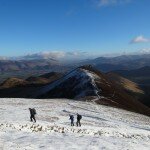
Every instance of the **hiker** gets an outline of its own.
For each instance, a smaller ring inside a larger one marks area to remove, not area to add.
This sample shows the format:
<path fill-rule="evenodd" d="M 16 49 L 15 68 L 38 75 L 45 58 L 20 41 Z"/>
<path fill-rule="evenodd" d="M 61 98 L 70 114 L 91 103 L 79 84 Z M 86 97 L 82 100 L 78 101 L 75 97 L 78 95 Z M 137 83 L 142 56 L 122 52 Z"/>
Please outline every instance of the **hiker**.
<path fill-rule="evenodd" d="M 36 114 L 36 110 L 33 108 L 29 108 L 30 114 L 30 119 L 32 123 L 32 119 L 36 122 L 35 116 Z"/>
<path fill-rule="evenodd" d="M 80 120 L 82 119 L 82 116 L 77 113 L 77 121 L 76 125 L 79 126 L 81 126 Z"/>
<path fill-rule="evenodd" d="M 70 115 L 71 125 L 72 126 L 74 126 L 74 116 L 72 115 Z"/>

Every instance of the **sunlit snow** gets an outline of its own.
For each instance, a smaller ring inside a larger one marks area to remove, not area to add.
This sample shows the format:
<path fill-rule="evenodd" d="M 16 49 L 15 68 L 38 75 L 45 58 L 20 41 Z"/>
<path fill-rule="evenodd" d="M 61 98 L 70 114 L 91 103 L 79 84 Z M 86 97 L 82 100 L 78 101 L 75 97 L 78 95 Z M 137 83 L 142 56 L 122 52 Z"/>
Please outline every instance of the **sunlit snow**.
<path fill-rule="evenodd" d="M 146 116 L 131 112 L 119 109 L 95 104 L 87 102 L 76 101 L 64 99 L 14 99 L 10 99 L 2 98 L 0 101 L 0 150 L 77 150 L 120 150 L 149 150 L 150 146 L 150 118 Z M 81 121 L 82 125 L 81 127 L 70 127 L 69 113 L 70 114 L 76 115 L 77 112 L 83 116 Z M 28 107 L 34 107 L 37 111 L 37 122 L 35 123 L 30 122 Z"/>

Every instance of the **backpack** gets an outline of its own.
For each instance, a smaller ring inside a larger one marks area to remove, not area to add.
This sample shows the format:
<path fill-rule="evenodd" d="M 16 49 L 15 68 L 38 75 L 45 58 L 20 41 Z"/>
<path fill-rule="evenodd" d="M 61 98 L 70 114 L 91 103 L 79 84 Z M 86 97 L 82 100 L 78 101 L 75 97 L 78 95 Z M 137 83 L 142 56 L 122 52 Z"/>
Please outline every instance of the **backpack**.
<path fill-rule="evenodd" d="M 81 115 L 77 116 L 80 118 L 78 119 L 82 119 L 82 116 Z"/>
<path fill-rule="evenodd" d="M 80 114 L 80 119 L 82 119 L 82 116 Z"/>
<path fill-rule="evenodd" d="M 32 109 L 34 116 L 36 114 L 36 110 L 34 108 Z"/>

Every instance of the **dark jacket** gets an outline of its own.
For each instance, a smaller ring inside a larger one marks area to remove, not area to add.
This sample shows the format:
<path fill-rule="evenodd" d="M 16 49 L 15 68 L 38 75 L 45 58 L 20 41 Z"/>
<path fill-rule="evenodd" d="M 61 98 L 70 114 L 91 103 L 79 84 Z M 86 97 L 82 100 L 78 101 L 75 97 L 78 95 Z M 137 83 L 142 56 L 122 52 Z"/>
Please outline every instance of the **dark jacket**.
<path fill-rule="evenodd" d="M 72 115 L 70 115 L 70 120 L 73 121 L 74 121 L 74 116 Z"/>

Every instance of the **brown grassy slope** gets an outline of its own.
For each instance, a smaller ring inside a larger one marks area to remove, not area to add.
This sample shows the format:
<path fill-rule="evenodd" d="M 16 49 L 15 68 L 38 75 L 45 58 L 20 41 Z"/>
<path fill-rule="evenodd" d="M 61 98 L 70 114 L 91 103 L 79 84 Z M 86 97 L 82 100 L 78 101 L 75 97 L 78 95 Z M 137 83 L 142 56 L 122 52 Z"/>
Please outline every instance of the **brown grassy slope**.
<path fill-rule="evenodd" d="M 48 73 L 41 75 L 43 76 L 34 77 L 32 76 L 28 78 L 25 80 L 17 78 L 9 78 L 3 82 L 0 86 L 0 97 L 19 98 L 33 98 L 32 94 L 38 92 L 39 89 L 43 86 L 52 82 L 62 76 L 62 73 L 58 73 L 56 72 L 54 73 Z"/>
<path fill-rule="evenodd" d="M 81 68 L 87 69 L 93 72 L 98 75 L 101 79 L 101 81 L 95 81 L 98 88 L 100 89 L 99 94 L 100 96 L 101 94 L 104 98 L 98 100 L 97 103 L 101 104 L 105 104 L 113 106 L 115 106 L 126 109 L 128 110 L 137 112 L 142 114 L 149 115 L 150 117 L 150 109 L 138 101 L 136 100 L 124 90 L 119 86 L 110 80 L 106 75 L 95 69 L 91 67 L 86 66 Z"/>
<path fill-rule="evenodd" d="M 0 88 L 11 88 L 19 86 L 24 86 L 28 84 L 28 82 L 22 79 L 16 78 L 9 78 L 3 82 L 0 86 L 2 86 Z"/>
<path fill-rule="evenodd" d="M 130 92 L 136 93 L 139 94 L 137 93 L 142 94 L 144 94 L 144 92 L 138 85 L 138 84 L 125 78 L 118 75 L 114 73 L 110 73 L 112 72 L 106 74 L 106 76 L 112 81 L 116 83 L 114 84 L 118 84 L 116 85 L 123 87 L 121 88 L 125 89 Z"/>

